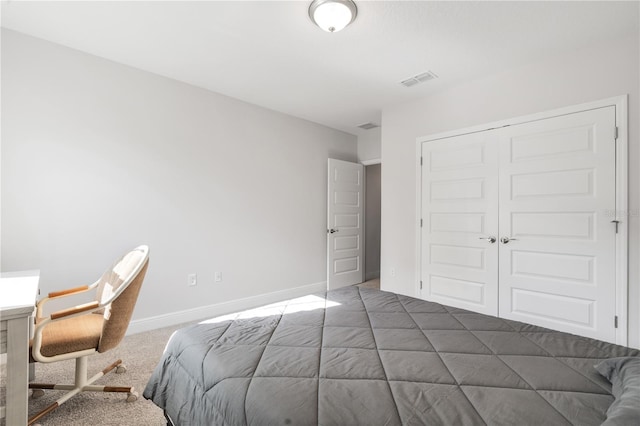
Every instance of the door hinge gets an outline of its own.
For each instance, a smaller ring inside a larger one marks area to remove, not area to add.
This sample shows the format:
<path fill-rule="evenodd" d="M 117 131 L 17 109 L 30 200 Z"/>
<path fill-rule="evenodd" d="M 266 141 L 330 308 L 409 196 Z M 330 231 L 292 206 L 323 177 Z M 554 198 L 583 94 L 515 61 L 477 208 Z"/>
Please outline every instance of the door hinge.
<path fill-rule="evenodd" d="M 423 287 L 423 283 L 424 282 L 420 281 L 420 288 L 422 291 Z"/>
<path fill-rule="evenodd" d="M 615 224 L 615 230 L 616 234 L 618 233 L 618 229 L 620 221 L 616 220 L 614 220 L 610 222 Z"/>
<path fill-rule="evenodd" d="M 423 163 L 423 158 L 421 155 L 420 160 L 420 164 L 422 167 Z"/>
<path fill-rule="evenodd" d="M 420 222 L 420 226 L 422 229 L 423 225 L 423 220 L 421 217 Z"/>
<path fill-rule="evenodd" d="M 614 319 L 614 327 L 617 328 L 618 328 L 618 316 L 615 316 Z"/>
<path fill-rule="evenodd" d="M 614 140 L 617 140 L 618 138 L 619 133 L 617 125 L 614 129 Z"/>

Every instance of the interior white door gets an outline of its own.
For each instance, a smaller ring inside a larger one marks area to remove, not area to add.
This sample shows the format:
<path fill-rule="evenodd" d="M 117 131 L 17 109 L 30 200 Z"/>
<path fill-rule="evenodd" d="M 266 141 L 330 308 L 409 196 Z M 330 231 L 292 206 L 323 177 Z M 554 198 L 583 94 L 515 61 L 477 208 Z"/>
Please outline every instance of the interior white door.
<path fill-rule="evenodd" d="M 332 159 L 328 161 L 328 224 L 327 228 L 328 266 L 328 288 L 333 289 L 363 282 L 364 251 L 363 236 L 364 199 L 364 165 Z"/>
<path fill-rule="evenodd" d="M 498 139 L 495 131 L 487 131 L 422 143 L 422 240 L 421 297 L 428 300 L 492 315 L 498 315 L 498 275 L 497 271 L 498 253 Z"/>
<path fill-rule="evenodd" d="M 499 296 L 500 316 L 615 343 L 615 239 L 616 227 L 606 212 L 615 210 L 615 108 L 611 106 L 508 127 L 500 129 L 500 205 Z"/>

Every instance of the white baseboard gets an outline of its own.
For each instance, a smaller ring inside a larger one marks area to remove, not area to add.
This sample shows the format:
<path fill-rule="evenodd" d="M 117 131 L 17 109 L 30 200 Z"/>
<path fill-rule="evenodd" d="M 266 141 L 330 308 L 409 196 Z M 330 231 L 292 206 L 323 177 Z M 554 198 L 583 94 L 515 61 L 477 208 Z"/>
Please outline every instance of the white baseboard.
<path fill-rule="evenodd" d="M 131 321 L 126 334 L 129 335 L 175 325 L 214 317 L 245 310 L 268 304 L 327 290 L 327 283 L 325 281 L 312 284 L 244 298 L 229 301 L 216 304 L 189 309 Z"/>
<path fill-rule="evenodd" d="M 380 278 L 380 271 L 378 270 L 378 271 L 365 272 L 365 280 L 368 281 L 373 279 Z"/>

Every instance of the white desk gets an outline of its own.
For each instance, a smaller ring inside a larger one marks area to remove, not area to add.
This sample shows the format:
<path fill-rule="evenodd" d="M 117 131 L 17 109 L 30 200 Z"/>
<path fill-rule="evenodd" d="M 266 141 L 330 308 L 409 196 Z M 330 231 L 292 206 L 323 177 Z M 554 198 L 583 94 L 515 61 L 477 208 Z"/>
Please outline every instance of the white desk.
<path fill-rule="evenodd" d="M 6 425 L 26 425 L 28 418 L 28 393 L 30 324 L 34 313 L 36 300 L 38 292 L 39 271 L 4 272 L 0 276 L 0 353 L 7 352 L 6 379 Z"/>

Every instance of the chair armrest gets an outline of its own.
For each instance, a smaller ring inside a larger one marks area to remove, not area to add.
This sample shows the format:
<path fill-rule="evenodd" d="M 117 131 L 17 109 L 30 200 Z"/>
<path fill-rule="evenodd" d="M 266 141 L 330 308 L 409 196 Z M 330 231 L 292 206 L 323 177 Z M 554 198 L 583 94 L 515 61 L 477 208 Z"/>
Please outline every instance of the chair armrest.
<path fill-rule="evenodd" d="M 96 301 L 80 305 L 55 312 L 50 315 L 51 320 L 56 320 L 68 316 L 74 315 L 82 312 L 89 311 L 99 308 L 100 304 Z"/>
<path fill-rule="evenodd" d="M 38 301 L 36 305 L 37 308 L 36 313 L 36 321 L 44 318 L 43 313 L 44 305 L 50 301 L 56 299 L 79 294 L 95 289 L 100 281 L 96 281 L 96 282 L 90 285 L 81 286 L 59 291 L 50 292 L 48 296 Z"/>
<path fill-rule="evenodd" d="M 87 285 L 83 285 L 85 286 L 81 286 L 64 290 L 59 291 L 51 292 L 48 294 L 48 298 L 51 299 L 64 296 L 75 294 L 87 291 L 91 288 Z"/>

